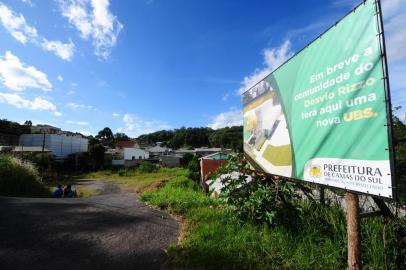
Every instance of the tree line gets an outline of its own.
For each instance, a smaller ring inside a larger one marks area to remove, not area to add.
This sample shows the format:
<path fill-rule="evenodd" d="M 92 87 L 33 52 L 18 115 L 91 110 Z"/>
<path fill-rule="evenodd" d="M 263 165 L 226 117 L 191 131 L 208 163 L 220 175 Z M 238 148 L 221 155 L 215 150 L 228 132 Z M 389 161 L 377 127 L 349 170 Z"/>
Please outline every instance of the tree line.
<path fill-rule="evenodd" d="M 190 128 L 182 127 L 178 129 L 170 130 L 163 130 L 139 136 L 137 139 L 141 145 L 154 144 L 158 142 L 162 142 L 162 144 L 174 149 L 183 148 L 193 148 L 206 146 L 211 147 L 219 147 L 232 149 L 235 151 L 242 152 L 243 146 L 243 126 L 234 126 L 232 127 L 227 127 L 215 130 L 207 127 Z"/>
<path fill-rule="evenodd" d="M 10 121 L 6 119 L 0 119 L 0 134 L 17 135 L 25 134 L 30 133 L 30 126 L 28 121 L 23 125 L 20 124 L 16 122 Z"/>

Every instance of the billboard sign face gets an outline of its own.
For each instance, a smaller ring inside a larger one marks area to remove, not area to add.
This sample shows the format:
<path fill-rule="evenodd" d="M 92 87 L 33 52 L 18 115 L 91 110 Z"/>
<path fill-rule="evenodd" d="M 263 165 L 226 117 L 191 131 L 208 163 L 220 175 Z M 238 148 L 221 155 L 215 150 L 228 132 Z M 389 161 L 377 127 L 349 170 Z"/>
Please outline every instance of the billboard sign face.
<path fill-rule="evenodd" d="M 382 47 L 380 19 L 375 0 L 367 0 L 326 32 L 256 85 L 243 94 L 244 128 L 244 152 L 253 166 L 267 173 L 289 177 L 300 180 L 391 198 L 392 190 L 391 156 L 389 142 L 387 102 L 384 69 L 385 60 L 382 53 Z"/>

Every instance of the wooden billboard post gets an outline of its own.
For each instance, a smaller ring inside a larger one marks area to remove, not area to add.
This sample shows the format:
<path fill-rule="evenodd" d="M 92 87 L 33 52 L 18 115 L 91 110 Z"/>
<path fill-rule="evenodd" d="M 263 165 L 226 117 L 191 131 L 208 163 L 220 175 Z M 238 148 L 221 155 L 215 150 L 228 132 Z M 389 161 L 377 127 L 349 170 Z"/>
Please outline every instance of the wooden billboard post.
<path fill-rule="evenodd" d="M 360 238 L 360 229 L 359 206 L 359 202 L 358 195 L 354 193 L 347 191 L 346 195 L 347 213 L 347 230 L 348 252 L 348 270 L 360 270 L 361 268 L 360 243 L 361 239 Z"/>

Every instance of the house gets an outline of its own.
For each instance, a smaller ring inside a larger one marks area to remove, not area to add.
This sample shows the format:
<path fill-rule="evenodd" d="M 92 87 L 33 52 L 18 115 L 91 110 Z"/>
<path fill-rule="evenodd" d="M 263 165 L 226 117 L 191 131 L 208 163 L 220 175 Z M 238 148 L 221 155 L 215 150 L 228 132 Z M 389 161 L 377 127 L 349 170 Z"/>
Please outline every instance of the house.
<path fill-rule="evenodd" d="M 124 164 L 122 164 L 126 167 L 131 167 L 135 166 L 141 162 L 142 161 L 149 159 L 149 152 L 142 149 L 136 148 L 124 148 L 123 151 L 124 160 Z M 116 160 L 114 165 L 121 165 L 122 162 L 120 162 Z"/>
<path fill-rule="evenodd" d="M 159 157 L 163 155 L 167 155 L 172 152 L 172 149 L 166 147 L 159 144 L 158 144 L 155 146 L 149 147 L 146 149 L 150 154 L 151 157 Z"/>
<path fill-rule="evenodd" d="M 206 186 L 206 182 L 212 174 L 216 172 L 219 167 L 224 164 L 228 163 L 229 154 L 227 153 L 222 152 L 218 152 L 208 155 L 207 155 L 199 159 L 200 161 L 200 168 L 201 182 L 204 187 Z"/>
<path fill-rule="evenodd" d="M 63 159 L 67 157 L 68 155 L 76 153 L 84 152 L 88 152 L 88 139 L 80 136 L 68 136 L 61 134 L 47 134 L 22 134 L 19 139 L 19 144 L 22 148 L 31 147 L 37 147 L 49 149 L 56 158 Z"/>
<path fill-rule="evenodd" d="M 142 149 L 136 148 L 123 148 L 124 158 L 124 160 L 139 160 L 148 159 L 149 157 L 149 152 Z"/>

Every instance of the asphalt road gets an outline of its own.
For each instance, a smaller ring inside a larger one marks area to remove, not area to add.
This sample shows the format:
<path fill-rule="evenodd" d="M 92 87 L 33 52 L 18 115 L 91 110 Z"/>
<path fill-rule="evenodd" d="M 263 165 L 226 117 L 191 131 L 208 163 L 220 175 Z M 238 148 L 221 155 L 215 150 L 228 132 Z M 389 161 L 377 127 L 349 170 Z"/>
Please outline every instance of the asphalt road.
<path fill-rule="evenodd" d="M 26 198 L 0 197 L 0 269 L 137 269 L 159 269 L 166 258 L 165 249 L 172 243 L 177 241 L 179 228 L 177 222 L 168 215 L 160 211 L 149 208 L 137 199 L 135 194 L 110 184 L 89 182 L 93 187 L 98 188 L 102 191 L 101 195 L 85 198 L 62 199 L 44 198 Z"/>

